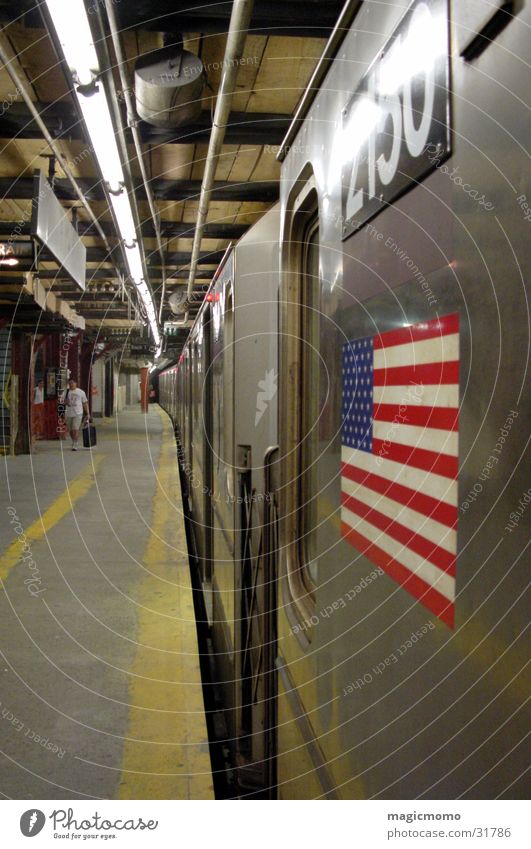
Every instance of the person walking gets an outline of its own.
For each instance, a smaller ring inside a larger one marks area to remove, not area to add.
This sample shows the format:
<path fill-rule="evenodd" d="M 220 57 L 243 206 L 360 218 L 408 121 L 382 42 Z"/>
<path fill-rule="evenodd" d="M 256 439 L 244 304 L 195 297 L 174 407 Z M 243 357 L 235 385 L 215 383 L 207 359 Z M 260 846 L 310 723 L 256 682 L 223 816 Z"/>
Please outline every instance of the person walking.
<path fill-rule="evenodd" d="M 68 382 L 68 389 L 65 394 L 63 402 L 65 410 L 65 421 L 72 440 L 72 450 L 77 452 L 80 426 L 83 418 L 88 419 L 89 415 L 88 399 L 84 391 L 77 387 L 77 382 L 71 378 Z"/>
<path fill-rule="evenodd" d="M 33 410 L 33 434 L 36 439 L 42 439 L 44 431 L 44 383 L 43 379 L 39 379 L 34 391 Z"/>

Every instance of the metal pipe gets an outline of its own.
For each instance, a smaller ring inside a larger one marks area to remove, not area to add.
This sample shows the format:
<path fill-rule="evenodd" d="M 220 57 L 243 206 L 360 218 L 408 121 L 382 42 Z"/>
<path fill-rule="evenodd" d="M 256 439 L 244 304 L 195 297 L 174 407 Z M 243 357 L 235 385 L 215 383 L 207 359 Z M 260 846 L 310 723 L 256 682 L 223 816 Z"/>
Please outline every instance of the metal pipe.
<path fill-rule="evenodd" d="M 215 173 L 224 139 L 237 77 L 238 70 L 253 10 L 254 0 L 234 0 L 231 16 L 225 53 L 223 61 L 223 74 L 218 94 L 203 178 L 193 244 L 187 292 L 187 305 L 191 305 L 191 301 L 203 234 L 208 212 Z"/>
<path fill-rule="evenodd" d="M 133 98 L 133 90 L 128 78 L 126 68 L 126 60 L 122 48 L 117 20 L 115 12 L 115 0 L 105 0 L 105 6 L 118 67 L 119 74 L 127 111 L 127 123 L 131 130 L 149 207 L 153 222 L 158 251 L 160 255 L 162 271 L 162 288 L 159 313 L 159 323 L 161 323 L 164 300 L 166 289 L 166 273 L 159 219 L 144 160 L 141 137 L 137 125 L 137 121 Z"/>
<path fill-rule="evenodd" d="M 97 218 L 93 212 L 69 167 L 66 160 L 48 130 L 38 110 L 29 96 L 27 89 L 25 85 L 12 65 L 13 59 L 9 58 L 0 40 L 0 59 L 8 72 L 17 89 L 23 97 L 33 117 L 35 122 L 41 131 L 50 148 L 56 157 L 63 171 L 69 180 L 78 198 L 89 215 L 105 245 L 106 250 L 110 253 L 112 252 L 104 232 Z"/>

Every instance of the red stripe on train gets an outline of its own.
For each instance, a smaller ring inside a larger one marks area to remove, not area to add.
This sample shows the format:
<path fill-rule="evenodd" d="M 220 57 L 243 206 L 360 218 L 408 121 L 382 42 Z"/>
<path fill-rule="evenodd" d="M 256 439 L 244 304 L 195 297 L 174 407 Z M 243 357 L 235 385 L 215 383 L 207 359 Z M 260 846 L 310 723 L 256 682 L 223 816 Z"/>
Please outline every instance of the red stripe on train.
<path fill-rule="evenodd" d="M 456 479 L 458 472 L 458 458 L 454 456 L 443 454 L 428 450 L 413 447 L 373 438 L 373 454 L 388 459 L 434 473 L 452 479 Z"/>
<path fill-rule="evenodd" d="M 399 385 L 403 386 L 414 385 L 440 385 L 457 384 L 459 380 L 459 361 L 447 361 L 416 365 L 412 365 L 396 367 L 380 368 L 374 370 L 374 386 L 394 386 Z"/>
<path fill-rule="evenodd" d="M 341 497 L 342 504 L 350 511 L 389 536 L 421 557 L 427 560 L 442 571 L 455 578 L 456 555 L 437 545 L 428 539 L 387 516 L 374 508 L 365 504 L 354 497 L 342 492 Z"/>
<path fill-rule="evenodd" d="M 373 563 L 383 569 L 386 573 L 447 625 L 452 629 L 454 626 L 454 604 L 435 589 L 411 572 L 400 563 L 360 534 L 349 527 L 346 523 L 341 523 L 341 535 L 355 548 L 362 553 Z"/>
<path fill-rule="evenodd" d="M 457 505 L 452 505 L 390 480 L 374 473 L 369 472 L 347 463 L 341 463 L 341 474 L 349 479 L 412 509 L 451 528 L 456 528 L 458 514 Z"/>
<path fill-rule="evenodd" d="M 403 405 L 378 403 L 374 403 L 374 419 L 389 422 L 395 421 L 399 424 L 405 424 L 415 426 L 428 427 L 450 431 L 458 431 L 458 408 Z M 400 409 L 404 409 L 404 414 L 400 413 Z"/>

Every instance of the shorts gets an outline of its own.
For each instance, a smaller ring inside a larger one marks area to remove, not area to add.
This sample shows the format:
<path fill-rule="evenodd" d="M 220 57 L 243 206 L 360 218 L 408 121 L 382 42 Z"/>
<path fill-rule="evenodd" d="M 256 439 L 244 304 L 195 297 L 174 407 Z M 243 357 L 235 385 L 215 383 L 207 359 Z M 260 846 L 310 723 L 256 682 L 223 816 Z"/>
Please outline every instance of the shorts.
<path fill-rule="evenodd" d="M 77 416 L 67 416 L 65 419 L 67 427 L 69 432 L 74 431 L 79 431 L 81 424 L 82 418 L 81 414 Z"/>

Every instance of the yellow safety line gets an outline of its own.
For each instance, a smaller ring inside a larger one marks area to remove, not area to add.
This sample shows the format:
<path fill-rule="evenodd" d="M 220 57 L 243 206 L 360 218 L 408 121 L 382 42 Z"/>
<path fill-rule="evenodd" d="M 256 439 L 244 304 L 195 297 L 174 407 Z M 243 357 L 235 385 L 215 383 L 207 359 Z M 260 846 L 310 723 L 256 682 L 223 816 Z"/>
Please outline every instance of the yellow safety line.
<path fill-rule="evenodd" d="M 139 604 L 138 646 L 132 666 L 129 690 L 130 712 L 122 760 L 122 772 L 117 798 L 126 799 L 214 799 L 198 652 L 184 525 L 180 513 L 180 489 L 174 436 L 167 416 L 157 409 L 162 420 L 163 431 L 150 526 L 150 536 L 143 557 L 146 572 L 133 593 Z M 168 499 L 176 499 L 176 507 Z"/>
<path fill-rule="evenodd" d="M 43 537 L 65 516 L 70 512 L 74 504 L 88 492 L 95 482 L 95 473 L 106 455 L 96 453 L 87 467 L 70 482 L 64 491 L 43 514 L 26 529 L 22 530 L 25 536 L 16 537 L 0 557 L 0 579 L 4 582 L 12 569 L 19 561 L 23 552 L 23 547 L 21 543 L 27 540 L 36 541 Z M 16 504 L 12 508 L 16 510 Z M 14 519 L 16 514 L 12 514 Z"/>

